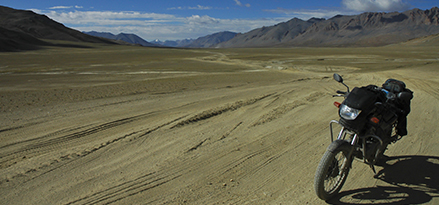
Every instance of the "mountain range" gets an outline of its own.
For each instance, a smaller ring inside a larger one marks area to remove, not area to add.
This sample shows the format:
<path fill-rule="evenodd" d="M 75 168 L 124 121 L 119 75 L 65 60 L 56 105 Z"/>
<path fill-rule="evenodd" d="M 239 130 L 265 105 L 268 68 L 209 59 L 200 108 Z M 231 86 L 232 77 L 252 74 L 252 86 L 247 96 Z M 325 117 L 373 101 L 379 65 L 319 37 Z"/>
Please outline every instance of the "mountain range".
<path fill-rule="evenodd" d="M 224 32 L 220 32 L 209 35 L 195 39 L 188 39 L 171 41 L 169 40 L 163 42 L 158 40 L 153 41 L 152 43 L 164 46 L 172 47 L 176 47 L 197 48 L 204 48 L 213 47 L 218 44 L 229 40 L 235 37 L 238 33 L 227 31 L 222 31 Z"/>
<path fill-rule="evenodd" d="M 148 47 L 157 47 L 158 45 L 148 42 L 140 37 L 134 34 L 131 34 L 121 33 L 117 35 L 107 32 L 100 32 L 92 31 L 90 32 L 82 32 L 84 33 L 93 36 L 99 37 L 116 40 L 117 41 L 123 41 L 132 44 L 140 45 Z"/>
<path fill-rule="evenodd" d="M 173 47 L 196 48 L 206 48 L 211 47 L 220 43 L 231 39 L 236 36 L 237 33 L 227 31 L 221 32 L 216 33 L 195 39 L 191 39 L 175 40 L 174 41 L 168 40 L 164 41 L 164 42 L 157 40 L 149 42 L 134 34 L 129 34 L 121 33 L 117 35 L 107 32 L 100 32 L 92 31 L 83 33 L 94 36 L 126 42 L 127 43 L 140 45 L 150 47 L 164 46 L 165 47 Z"/>
<path fill-rule="evenodd" d="M 150 43 L 158 44 L 156 45 L 161 45 L 167 47 L 185 47 L 185 46 L 190 44 L 196 40 L 194 39 L 189 39 L 173 40 L 169 40 L 161 41 L 157 39 L 153 41 Z"/>
<path fill-rule="evenodd" d="M 307 21 L 295 18 L 287 22 L 268 27 L 259 28 L 246 33 L 237 35 L 236 37 L 226 42 L 220 43 L 215 47 L 270 47 L 277 46 L 281 47 L 302 46 L 379 46 L 402 42 L 412 39 L 439 33 L 439 10 L 436 6 L 429 10 L 414 9 L 400 13 L 398 12 L 387 13 L 377 12 L 369 12 L 351 16 L 338 15 L 326 20 L 313 18 Z"/>
<path fill-rule="evenodd" d="M 32 49 L 36 49 L 41 46 L 57 44 L 50 40 L 58 40 L 80 42 L 112 44 L 127 44 L 122 41 L 132 44 L 139 44 L 145 46 L 163 46 L 197 48 L 215 47 L 220 48 L 245 47 L 286 47 L 309 46 L 315 47 L 320 46 L 381 46 L 396 43 L 405 42 L 409 40 L 439 33 L 439 9 L 435 7 L 426 10 L 414 9 L 408 11 L 387 13 L 379 12 L 368 12 L 357 15 L 338 15 L 328 19 L 312 18 L 306 21 L 296 18 L 272 26 L 255 29 L 245 33 L 221 32 L 198 38 L 164 42 L 156 41 L 151 43 L 146 41 L 134 34 L 122 34 L 115 35 L 108 33 L 90 32 L 84 33 L 67 27 L 43 15 L 37 14 L 31 11 L 21 10 L 0 6 L 0 51 L 10 51 Z"/>

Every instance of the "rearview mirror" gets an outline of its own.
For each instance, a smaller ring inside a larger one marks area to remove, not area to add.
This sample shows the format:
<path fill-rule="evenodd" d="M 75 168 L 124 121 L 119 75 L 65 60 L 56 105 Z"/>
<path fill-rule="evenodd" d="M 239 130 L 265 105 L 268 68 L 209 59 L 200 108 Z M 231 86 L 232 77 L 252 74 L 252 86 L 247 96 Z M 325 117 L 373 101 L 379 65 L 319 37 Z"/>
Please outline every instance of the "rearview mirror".
<path fill-rule="evenodd" d="M 339 74 L 335 73 L 334 72 L 333 77 L 333 78 L 338 82 L 342 84 L 347 88 L 347 92 L 351 92 L 350 91 L 349 87 L 345 84 L 343 83 L 343 79 Z"/>
<path fill-rule="evenodd" d="M 403 92 L 398 93 L 397 97 L 399 98 L 397 99 L 400 99 L 404 101 L 409 101 L 413 98 L 413 94 L 411 92 L 407 92 L 403 91 Z"/>
<path fill-rule="evenodd" d="M 333 77 L 337 82 L 342 83 L 343 83 L 343 79 L 342 78 L 339 74 L 335 73 L 334 72 Z"/>

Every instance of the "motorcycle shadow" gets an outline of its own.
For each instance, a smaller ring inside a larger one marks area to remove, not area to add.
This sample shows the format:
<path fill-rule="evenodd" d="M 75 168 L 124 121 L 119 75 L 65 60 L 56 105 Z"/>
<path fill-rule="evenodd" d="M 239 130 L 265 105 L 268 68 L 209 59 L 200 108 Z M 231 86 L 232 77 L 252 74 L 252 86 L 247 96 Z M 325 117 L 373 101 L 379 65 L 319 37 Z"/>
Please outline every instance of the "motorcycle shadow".
<path fill-rule="evenodd" d="M 374 177 L 388 184 L 387 185 L 344 191 L 334 198 L 326 202 L 340 205 L 349 204 L 421 204 L 429 202 L 434 197 L 439 197 L 439 157 L 431 156 L 397 156 L 393 157 L 386 157 L 385 162 L 381 164 L 382 168 Z"/>

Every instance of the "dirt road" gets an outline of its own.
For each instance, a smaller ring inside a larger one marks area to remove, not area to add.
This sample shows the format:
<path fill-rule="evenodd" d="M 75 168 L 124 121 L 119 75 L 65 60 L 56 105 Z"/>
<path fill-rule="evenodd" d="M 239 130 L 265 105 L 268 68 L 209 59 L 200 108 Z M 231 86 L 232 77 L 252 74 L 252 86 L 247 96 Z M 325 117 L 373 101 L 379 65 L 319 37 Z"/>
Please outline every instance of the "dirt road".
<path fill-rule="evenodd" d="M 314 174 L 320 159 L 330 141 L 328 124 L 330 120 L 337 119 L 337 109 L 331 104 L 336 100 L 330 95 L 345 88 L 333 80 L 331 72 L 316 72 L 304 69 L 276 71 L 267 69 L 226 73 L 193 74 L 178 77 L 179 81 L 147 81 L 95 87 L 91 91 L 81 88 L 70 90 L 33 91 L 38 97 L 55 100 L 48 102 L 42 100 L 3 106 L 5 110 L 1 113 L 0 144 L 0 204 L 254 204 L 327 204 L 316 197 L 313 186 Z M 356 162 L 340 195 L 329 203 L 341 204 L 439 204 L 439 129 L 437 121 L 439 117 L 439 82 L 437 64 L 375 72 L 339 71 L 351 87 L 372 84 L 380 84 L 388 78 L 402 79 L 415 94 L 408 123 L 409 135 L 390 147 L 387 153 L 390 157 L 387 167 L 376 167 L 382 176 L 376 180 L 371 169 L 360 162 Z M 76 92 L 88 93 L 104 96 L 96 99 L 83 96 L 83 100 L 77 100 Z M 155 85 L 152 89 L 132 94 L 132 87 L 146 87 Z M 104 94 L 108 89 L 112 89 L 113 96 Z M 14 95 L 11 100 L 19 101 L 20 95 Z M 32 98 L 29 93 L 20 98 Z"/>

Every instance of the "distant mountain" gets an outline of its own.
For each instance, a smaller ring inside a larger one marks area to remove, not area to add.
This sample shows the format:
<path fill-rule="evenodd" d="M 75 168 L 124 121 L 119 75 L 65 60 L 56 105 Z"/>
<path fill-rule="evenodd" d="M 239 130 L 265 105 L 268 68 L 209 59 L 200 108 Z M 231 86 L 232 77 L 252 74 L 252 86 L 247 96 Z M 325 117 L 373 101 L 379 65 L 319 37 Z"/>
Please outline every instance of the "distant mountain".
<path fill-rule="evenodd" d="M 100 32 L 92 31 L 90 32 L 83 32 L 86 34 L 93 36 L 105 38 L 110 39 L 127 42 L 127 43 L 140 45 L 150 47 L 157 47 L 157 45 L 152 43 L 148 42 L 140 37 L 134 34 L 129 34 L 121 33 L 117 35 L 107 32 Z"/>
<path fill-rule="evenodd" d="M 322 19 L 311 19 L 307 21 L 303 21 L 299 19 L 295 19 L 269 27 L 265 27 L 253 30 L 247 33 L 241 34 L 230 40 L 219 44 L 215 47 L 268 47 L 277 46 L 281 47 L 302 46 L 379 46 L 402 42 L 412 39 L 439 33 L 439 9 L 435 7 L 429 10 L 425 10 L 415 9 L 400 13 L 399 12 L 385 13 L 369 12 L 353 16 L 348 16 L 338 15 L 326 20 Z"/>
<path fill-rule="evenodd" d="M 214 46 L 222 42 L 228 41 L 229 40 L 233 38 L 237 35 L 237 33 L 226 31 L 222 32 L 220 32 L 209 35 L 202 37 L 199 38 L 195 40 L 189 44 L 182 47 L 197 48 L 206 48 Z"/>
<path fill-rule="evenodd" d="M 184 47 L 190 44 L 194 41 L 196 40 L 192 39 L 184 39 L 182 40 L 168 40 L 164 41 L 156 40 L 151 42 L 154 43 L 154 44 L 169 47 Z"/>
<path fill-rule="evenodd" d="M 205 48 L 212 47 L 222 42 L 228 41 L 237 35 L 238 34 L 233 32 L 227 31 L 223 31 L 225 32 L 220 32 L 205 36 L 197 38 L 198 39 L 187 39 L 171 41 L 172 40 L 167 40 L 163 42 L 158 40 L 152 41 L 152 43 L 163 46 L 171 47 L 175 47 L 196 48 Z"/>

